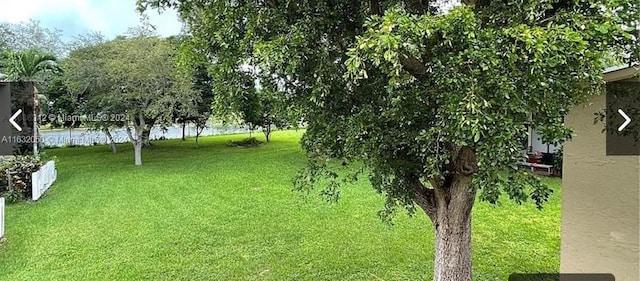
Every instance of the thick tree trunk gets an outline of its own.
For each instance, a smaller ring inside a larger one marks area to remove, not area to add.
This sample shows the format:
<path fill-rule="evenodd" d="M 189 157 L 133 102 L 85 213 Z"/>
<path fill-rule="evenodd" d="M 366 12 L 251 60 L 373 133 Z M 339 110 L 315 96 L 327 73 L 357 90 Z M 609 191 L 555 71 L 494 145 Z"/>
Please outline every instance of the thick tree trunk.
<path fill-rule="evenodd" d="M 474 150 L 468 147 L 459 149 L 454 161 L 448 169 L 451 173 L 443 180 L 435 179 L 430 181 L 432 188 L 425 187 L 417 176 L 407 178 L 414 190 L 414 202 L 423 209 L 432 221 L 435 231 L 435 242 L 434 281 L 472 281 L 471 216 L 476 194 L 475 188 L 470 188 L 473 176 L 478 169 Z"/>
<path fill-rule="evenodd" d="M 453 221 L 446 224 L 440 224 L 436 234 L 435 258 L 434 265 L 434 281 L 472 281 L 471 244 L 471 227 L 470 223 L 459 225 Z"/>
<path fill-rule="evenodd" d="M 152 130 L 157 120 L 157 118 L 148 118 L 144 117 L 142 114 L 139 116 L 135 116 L 134 123 L 135 127 L 136 126 L 136 135 L 140 135 L 140 131 L 137 130 L 139 128 L 141 128 L 142 132 L 141 139 L 143 147 L 146 148 L 150 147 L 152 145 L 150 139 L 151 130 Z"/>
<path fill-rule="evenodd" d="M 133 146 L 134 144 L 134 162 L 136 166 L 141 166 L 142 164 L 142 150 L 143 142 L 139 140 L 138 141 L 134 141 Z"/>
<path fill-rule="evenodd" d="M 140 122 L 135 128 L 135 137 L 132 132 L 130 127 L 126 127 L 126 131 L 128 135 L 130 140 L 134 147 L 134 163 L 137 167 L 142 165 L 142 156 L 143 140 L 145 129 L 144 122 Z"/>
<path fill-rule="evenodd" d="M 117 154 L 118 150 L 117 151 L 117 146 L 112 135 L 109 130 L 110 129 L 104 129 L 104 131 L 109 140 L 110 145 L 112 153 L 115 154 Z"/>
<path fill-rule="evenodd" d="M 472 281 L 472 264 L 471 259 L 472 255 L 471 242 L 471 213 L 475 197 L 475 192 L 469 192 L 468 188 L 471 181 L 471 176 L 457 175 L 453 183 L 448 192 L 441 197 L 438 191 L 436 191 L 436 197 L 438 208 L 435 229 L 436 234 L 434 272 L 434 281 Z"/>

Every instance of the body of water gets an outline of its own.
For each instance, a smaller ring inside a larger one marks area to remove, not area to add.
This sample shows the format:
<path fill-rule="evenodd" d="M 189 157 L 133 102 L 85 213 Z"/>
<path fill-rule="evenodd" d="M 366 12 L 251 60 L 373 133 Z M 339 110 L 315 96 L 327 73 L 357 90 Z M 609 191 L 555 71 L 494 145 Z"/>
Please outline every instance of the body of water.
<path fill-rule="evenodd" d="M 41 130 L 41 136 L 45 146 L 54 146 L 58 147 L 71 145 L 84 146 L 88 146 L 96 144 L 108 144 L 109 140 L 105 133 L 100 131 L 95 131 L 83 129 L 65 130 Z M 165 128 L 157 127 L 153 128 L 150 136 L 151 140 L 166 139 L 180 139 L 182 136 L 182 125 L 173 125 Z M 233 125 L 226 126 L 218 125 L 209 125 L 201 134 L 201 136 L 207 136 L 227 134 L 248 133 L 248 129 Z M 120 143 L 131 142 L 125 129 L 115 129 L 110 131 L 115 142 Z M 185 134 L 188 137 L 196 137 L 196 129 L 195 125 L 188 125 Z"/>

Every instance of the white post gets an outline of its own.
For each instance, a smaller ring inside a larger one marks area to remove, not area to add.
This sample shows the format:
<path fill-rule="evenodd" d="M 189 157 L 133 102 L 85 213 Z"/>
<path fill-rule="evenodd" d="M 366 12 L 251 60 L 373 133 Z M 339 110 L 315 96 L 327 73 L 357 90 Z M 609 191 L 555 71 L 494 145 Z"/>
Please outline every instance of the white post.
<path fill-rule="evenodd" d="M 2 197 L 0 197 L 0 243 L 4 238 L 4 227 L 5 217 L 4 213 L 5 205 L 5 199 Z"/>

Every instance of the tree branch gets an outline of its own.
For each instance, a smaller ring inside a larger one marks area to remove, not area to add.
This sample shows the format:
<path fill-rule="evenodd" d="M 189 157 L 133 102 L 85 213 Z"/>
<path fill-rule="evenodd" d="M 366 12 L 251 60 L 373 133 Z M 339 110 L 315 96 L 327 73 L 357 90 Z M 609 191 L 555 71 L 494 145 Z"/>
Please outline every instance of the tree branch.
<path fill-rule="evenodd" d="M 423 209 L 423 210 L 431 220 L 434 226 L 437 221 L 437 207 L 435 197 L 435 193 L 434 189 L 430 189 L 424 186 L 420 180 L 416 177 L 410 179 L 411 186 L 413 190 L 414 196 L 414 202 Z"/>
<path fill-rule="evenodd" d="M 126 126 L 126 130 L 127 134 L 130 139 L 132 143 L 136 143 L 138 141 L 137 139 L 133 137 L 133 135 L 131 131 L 131 128 L 128 126 Z"/>
<path fill-rule="evenodd" d="M 408 72 L 417 79 L 421 81 L 424 81 L 426 74 L 427 70 L 424 63 L 413 57 L 412 57 L 405 55 L 401 55 L 399 59 L 400 64 L 402 65 L 404 70 Z"/>

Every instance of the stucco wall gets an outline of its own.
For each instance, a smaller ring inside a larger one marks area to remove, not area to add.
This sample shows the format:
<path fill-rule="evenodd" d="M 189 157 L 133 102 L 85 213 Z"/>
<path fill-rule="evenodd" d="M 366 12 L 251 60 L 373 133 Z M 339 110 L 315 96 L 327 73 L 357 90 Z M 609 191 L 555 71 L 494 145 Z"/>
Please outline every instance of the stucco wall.
<path fill-rule="evenodd" d="M 7 122 L 10 116 L 11 106 L 9 105 L 11 102 L 10 92 L 10 88 L 9 84 L 4 83 L 0 81 L 0 137 L 5 136 L 11 135 L 11 125 Z M 0 140 L 0 156 L 4 154 L 10 155 L 12 153 L 7 153 L 13 151 L 12 145 L 10 143 L 2 142 Z"/>
<path fill-rule="evenodd" d="M 640 261 L 639 251 L 640 211 L 639 207 L 640 179 L 640 156 L 605 156 L 605 136 L 602 132 L 603 124 L 594 125 L 594 112 L 605 107 L 605 96 L 592 97 L 590 105 L 576 107 L 565 119 L 566 125 L 575 129 L 576 134 L 573 140 L 565 144 L 563 175 L 562 227 L 561 238 L 561 273 L 613 273 L 617 280 L 628 281 L 640 281 L 639 265 Z"/>

